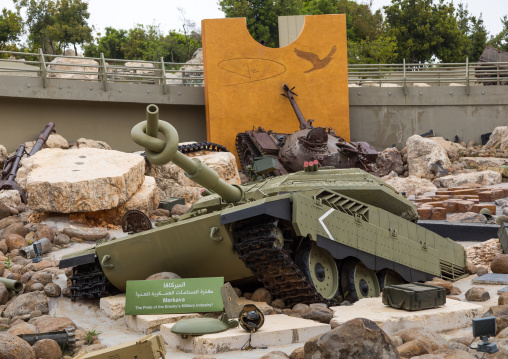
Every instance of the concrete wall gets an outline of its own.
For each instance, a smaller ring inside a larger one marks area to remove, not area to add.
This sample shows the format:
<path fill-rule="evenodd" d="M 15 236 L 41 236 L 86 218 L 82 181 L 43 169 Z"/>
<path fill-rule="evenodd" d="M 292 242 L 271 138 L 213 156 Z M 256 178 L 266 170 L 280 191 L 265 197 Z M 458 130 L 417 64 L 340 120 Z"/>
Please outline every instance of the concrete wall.
<path fill-rule="evenodd" d="M 279 16 L 278 19 L 279 41 L 279 47 L 284 47 L 292 43 L 300 34 L 303 28 L 305 19 L 305 15 L 296 15 L 294 16 Z"/>
<path fill-rule="evenodd" d="M 166 94 L 162 85 L 131 84 L 109 83 L 108 91 L 104 91 L 102 82 L 61 79 L 48 79 L 47 87 L 43 88 L 42 79 L 34 77 L 0 76 L 0 144 L 4 145 L 9 152 L 13 151 L 22 143 L 36 139 L 40 132 L 49 121 L 54 121 L 56 131 L 71 142 L 81 137 L 105 141 L 114 149 L 125 151 L 136 151 L 142 149 L 131 140 L 130 131 L 135 124 L 145 119 L 146 106 L 151 103 L 158 104 L 160 111 L 160 118 L 171 122 L 179 132 L 180 141 L 206 141 L 206 125 L 204 99 L 204 91 L 202 87 L 179 86 L 166 86 Z"/>
<path fill-rule="evenodd" d="M 460 140 L 467 142 L 474 140 L 477 144 L 481 143 L 481 134 L 492 132 L 495 127 L 508 125 L 508 86 L 471 86 L 470 95 L 466 95 L 466 86 L 459 87 L 408 87 L 406 97 L 402 88 L 349 88 L 350 110 L 350 127 L 351 139 L 355 141 L 362 140 L 370 143 L 379 150 L 396 144 L 398 148 L 403 148 L 408 137 L 414 134 L 422 134 L 432 129 L 439 136 L 453 140 L 457 134 Z"/>

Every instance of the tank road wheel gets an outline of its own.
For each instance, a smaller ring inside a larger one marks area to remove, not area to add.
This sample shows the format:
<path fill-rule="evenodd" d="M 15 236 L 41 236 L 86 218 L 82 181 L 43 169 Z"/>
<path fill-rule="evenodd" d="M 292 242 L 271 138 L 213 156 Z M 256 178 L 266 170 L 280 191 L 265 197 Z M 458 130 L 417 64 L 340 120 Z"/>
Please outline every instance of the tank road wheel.
<path fill-rule="evenodd" d="M 320 295 L 329 300 L 334 299 L 339 293 L 339 273 L 337 265 L 332 255 L 324 249 L 319 247 L 314 243 L 307 242 L 301 246 L 296 255 L 295 260 L 296 264 L 309 280 Z"/>
<path fill-rule="evenodd" d="M 379 284 L 380 290 L 381 290 L 386 286 L 394 285 L 403 284 L 405 283 L 404 279 L 397 273 L 395 271 L 388 269 L 383 269 L 377 273 L 377 276 Z"/>
<path fill-rule="evenodd" d="M 347 260 L 342 267 L 341 278 L 341 282 L 344 298 L 346 300 L 352 303 L 362 298 L 371 297 L 378 297 L 380 294 L 380 287 L 375 272 L 369 269 L 361 262 L 357 260 Z"/>

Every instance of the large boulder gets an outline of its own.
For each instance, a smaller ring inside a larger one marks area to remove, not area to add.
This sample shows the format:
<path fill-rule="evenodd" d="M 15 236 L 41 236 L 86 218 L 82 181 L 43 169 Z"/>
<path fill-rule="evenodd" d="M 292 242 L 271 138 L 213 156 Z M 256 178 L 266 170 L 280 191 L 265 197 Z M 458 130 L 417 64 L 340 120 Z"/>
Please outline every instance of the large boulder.
<path fill-rule="evenodd" d="M 83 138 L 79 138 L 76 142 L 76 147 L 80 149 L 85 148 L 91 148 L 107 150 L 111 150 L 111 148 L 106 142 L 102 141 L 95 140 Z"/>
<path fill-rule="evenodd" d="M 484 288 L 482 287 L 471 287 L 465 294 L 465 299 L 468 301 L 472 301 L 481 302 L 489 300 L 490 298 L 489 292 Z"/>
<path fill-rule="evenodd" d="M 169 163 L 162 166 L 149 166 L 146 174 L 155 178 L 157 185 L 160 200 L 171 197 L 181 197 L 185 198 L 186 202 L 192 204 L 201 198 L 201 193 L 202 187 L 184 175 L 184 171 L 173 163 Z M 240 184 L 240 180 L 237 167 L 236 160 L 233 154 L 229 152 L 208 152 L 210 153 L 194 156 L 199 160 L 218 173 L 220 178 L 231 184 Z"/>
<path fill-rule="evenodd" d="M 396 189 L 399 193 L 404 192 L 408 195 L 421 195 L 427 192 L 433 192 L 437 190 L 436 186 L 430 181 L 426 179 L 413 176 L 402 178 L 404 177 L 397 177 L 386 180 L 386 183 L 390 185 Z"/>
<path fill-rule="evenodd" d="M 48 297 L 41 291 L 36 291 L 38 292 L 33 292 L 22 294 L 16 297 L 8 304 L 4 310 L 3 315 L 5 317 L 9 317 L 20 316 L 28 314 L 36 310 L 40 310 L 43 314 L 47 314 L 49 311 L 49 306 Z"/>
<path fill-rule="evenodd" d="M 4 167 L 3 166 L 3 163 L 8 156 L 8 153 L 5 147 L 6 146 L 0 145 L 0 166 Z"/>
<path fill-rule="evenodd" d="M 35 352 L 37 359 L 58 359 L 62 357 L 62 352 L 59 345 L 55 340 L 51 339 L 43 339 L 38 341 L 33 345 L 33 349 Z"/>
<path fill-rule="evenodd" d="M 69 144 L 67 140 L 59 134 L 53 133 L 54 134 L 50 134 L 45 144 L 48 148 L 60 148 L 64 149 L 69 148 Z"/>
<path fill-rule="evenodd" d="M 508 255 L 506 254 L 498 254 L 494 259 L 491 264 L 491 269 L 493 273 L 495 273 L 508 274 Z"/>
<path fill-rule="evenodd" d="M 494 316 L 496 319 L 496 335 L 498 334 L 504 329 L 508 327 L 508 305 L 496 305 L 498 306 L 494 306 L 490 307 L 488 311 L 484 313 L 483 318 L 490 317 Z"/>
<path fill-rule="evenodd" d="M 11 211 L 10 207 L 6 205 L 1 202 L 0 203 L 0 219 L 2 219 L 11 216 Z"/>
<path fill-rule="evenodd" d="M 96 211 L 114 208 L 124 203 L 137 192 L 145 179 L 144 172 L 144 160 L 142 156 L 110 150 L 111 151 L 89 148 L 64 150 L 60 149 L 48 149 L 37 153 L 31 157 L 23 159 L 23 166 L 18 173 L 17 179 L 20 186 L 26 189 L 28 196 L 28 206 L 32 209 L 37 211 L 66 213 Z"/>
<path fill-rule="evenodd" d="M 74 327 L 76 330 L 77 328 L 76 324 L 70 319 L 66 317 L 52 317 L 45 315 L 39 317 L 33 318 L 29 320 L 29 323 L 35 326 L 40 333 L 50 332 L 51 331 L 59 331 L 69 327 Z"/>
<path fill-rule="evenodd" d="M 502 176 L 499 172 L 489 171 L 463 173 L 441 177 L 436 180 L 436 185 L 444 188 L 457 187 L 467 183 L 475 183 L 483 185 L 491 185 L 498 184 L 502 182 Z"/>
<path fill-rule="evenodd" d="M 14 222 L 8 226 L 4 229 L 0 236 L 0 239 L 6 239 L 11 235 L 15 234 L 20 236 L 24 238 L 27 235 L 29 231 L 22 223 L 18 222 Z M 5 218 L 2 220 L 7 220 L 11 217 L 7 217 L 9 218 Z"/>
<path fill-rule="evenodd" d="M 32 347 L 24 340 L 15 335 L 7 333 L 0 333 L 0 358 L 5 359 L 36 359 L 35 353 Z"/>
<path fill-rule="evenodd" d="M 462 162 L 466 168 L 471 169 L 479 169 L 485 167 L 498 167 L 508 164 L 508 159 L 504 158 L 484 157 L 462 157 L 460 160 L 461 164 Z"/>
<path fill-rule="evenodd" d="M 440 164 L 445 168 L 450 166 L 451 164 L 446 152 L 441 145 L 428 138 L 424 138 L 418 135 L 413 135 L 407 139 L 408 155 L 409 176 L 428 177 L 431 175 L 430 168 L 431 164 Z"/>
<path fill-rule="evenodd" d="M 368 319 L 358 318 L 349 321 L 334 329 L 328 332 L 310 339 L 305 344 L 304 348 L 305 358 L 319 359 L 332 358 L 337 359 L 360 358 L 367 358 L 390 359 L 400 358 L 396 348 L 386 333 L 378 327 L 378 325 Z"/>
<path fill-rule="evenodd" d="M 490 136 L 489 140 L 484 147 L 486 149 L 490 149 L 497 150 L 495 149 L 507 150 L 508 148 L 508 126 L 499 126 L 494 129 Z"/>
<path fill-rule="evenodd" d="M 441 349 L 447 349 L 448 345 L 447 341 L 443 337 L 429 329 L 425 328 L 407 328 L 393 333 L 393 336 L 398 336 L 402 338 L 403 343 L 407 343 L 417 339 L 422 340 L 431 351 L 435 351 Z"/>
<path fill-rule="evenodd" d="M 447 140 L 442 137 L 433 137 L 429 139 L 440 145 L 446 152 L 448 157 L 451 161 L 455 161 L 456 160 L 465 153 L 466 150 L 467 149 L 458 143 L 452 142 Z"/>
<path fill-rule="evenodd" d="M 377 169 L 376 173 L 380 176 L 385 176 L 393 171 L 399 175 L 402 175 L 404 172 L 404 164 L 402 158 L 399 151 L 394 147 L 388 148 L 379 153 L 376 161 Z"/>
<path fill-rule="evenodd" d="M 472 212 L 467 212 L 463 213 L 457 213 L 449 214 L 446 220 L 447 222 L 456 223 L 480 223 L 484 224 L 487 222 L 487 218 L 484 215 Z"/>
<path fill-rule="evenodd" d="M 67 73 L 61 73 L 49 72 L 47 77 L 60 78 L 80 79 L 85 80 L 97 80 L 99 75 L 68 73 L 69 72 L 75 72 L 98 73 L 99 69 L 97 61 L 91 59 L 78 57 L 71 58 L 65 57 L 57 57 L 47 65 L 48 70 L 58 71 L 62 71 Z M 77 64 L 82 66 L 72 66 Z M 71 66 L 67 66 L 70 64 Z"/>

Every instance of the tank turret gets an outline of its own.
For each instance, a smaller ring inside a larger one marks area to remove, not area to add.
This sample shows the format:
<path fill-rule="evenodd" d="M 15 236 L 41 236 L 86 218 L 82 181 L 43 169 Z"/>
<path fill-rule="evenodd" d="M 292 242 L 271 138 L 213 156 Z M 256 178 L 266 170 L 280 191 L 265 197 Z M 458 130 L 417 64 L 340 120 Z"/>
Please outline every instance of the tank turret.
<path fill-rule="evenodd" d="M 238 185 L 231 185 L 219 178 L 218 174 L 196 158 L 190 158 L 178 151 L 179 138 L 176 129 L 170 124 L 164 121 L 159 121 L 159 110 L 156 105 L 152 104 L 147 106 L 146 113 L 146 120 L 134 126 L 131 132 L 132 139 L 139 145 L 144 147 L 147 159 L 152 163 L 156 165 L 163 165 L 167 163 L 172 162 L 184 170 L 187 177 L 197 183 L 211 191 L 216 193 L 229 203 L 233 203 L 241 201 L 243 196 L 243 190 Z M 157 138 L 158 132 L 160 132 L 165 136 L 165 140 Z"/>

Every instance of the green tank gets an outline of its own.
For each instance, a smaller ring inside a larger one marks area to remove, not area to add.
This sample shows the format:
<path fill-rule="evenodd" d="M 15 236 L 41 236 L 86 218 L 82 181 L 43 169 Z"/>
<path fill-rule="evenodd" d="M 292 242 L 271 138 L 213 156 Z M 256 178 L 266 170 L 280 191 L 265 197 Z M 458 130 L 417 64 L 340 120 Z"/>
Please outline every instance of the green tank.
<path fill-rule="evenodd" d="M 186 278 L 199 277 L 223 277 L 226 282 L 239 282 L 255 278 L 277 298 L 283 299 L 287 307 L 296 303 L 354 301 L 363 297 L 378 296 L 385 285 L 429 280 L 434 277 L 455 280 L 465 275 L 465 252 L 462 246 L 416 224 L 418 217 L 415 206 L 382 180 L 360 169 L 334 169 L 311 162 L 298 172 L 239 185 L 228 185 L 212 170 L 195 158 L 189 158 L 177 151 L 178 133 L 169 123 L 158 120 L 158 107 L 150 104 L 147 108 L 147 120 L 132 128 L 132 136 L 135 142 L 145 147 L 147 160 L 157 165 L 173 162 L 185 170 L 186 176 L 208 189 L 186 214 L 148 230 L 98 244 L 94 248 L 69 255 L 60 260 L 60 268 L 73 267 L 71 298 L 102 295 L 109 284 L 124 292 L 127 280 L 142 280 L 155 273 L 169 271 Z M 166 140 L 157 139 L 157 132 L 162 132 Z"/>

